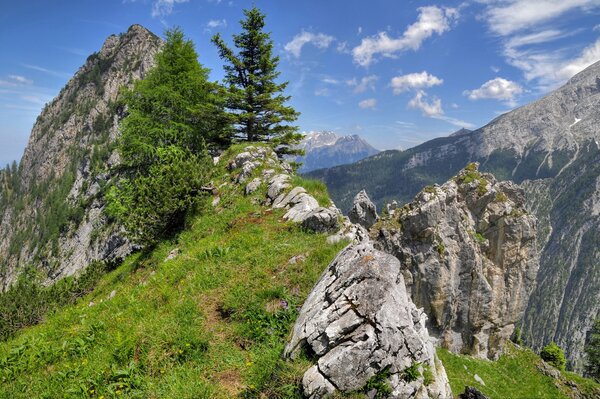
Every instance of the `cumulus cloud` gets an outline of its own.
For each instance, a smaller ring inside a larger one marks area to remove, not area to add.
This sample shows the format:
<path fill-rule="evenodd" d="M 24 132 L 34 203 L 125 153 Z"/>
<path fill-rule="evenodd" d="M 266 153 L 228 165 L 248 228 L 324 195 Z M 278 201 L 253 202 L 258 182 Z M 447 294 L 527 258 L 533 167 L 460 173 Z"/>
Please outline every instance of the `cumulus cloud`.
<path fill-rule="evenodd" d="M 358 104 L 361 109 L 375 109 L 375 108 L 377 104 L 377 100 L 374 98 L 370 98 L 360 101 L 359 104 Z"/>
<path fill-rule="evenodd" d="M 489 99 L 494 99 L 504 101 L 511 105 L 515 105 L 515 97 L 524 92 L 523 89 L 518 83 L 499 77 L 496 78 L 488 81 L 483 84 L 479 88 L 472 90 L 466 90 L 463 94 L 468 96 L 468 98 L 472 100 Z"/>
<path fill-rule="evenodd" d="M 370 90 L 375 91 L 375 84 L 379 77 L 375 75 L 369 75 L 358 80 L 355 78 L 346 81 L 346 85 L 353 87 L 354 93 L 362 93 L 370 89 Z"/>
<path fill-rule="evenodd" d="M 410 100 L 408 104 L 409 108 L 417 109 L 421 110 L 424 116 L 432 117 L 439 116 L 444 114 L 442 107 L 441 100 L 435 96 L 429 103 L 426 99 L 427 95 L 423 90 L 419 90 L 416 94 L 414 98 Z"/>
<path fill-rule="evenodd" d="M 471 123 L 467 122 L 445 115 L 442 105 L 441 99 L 434 97 L 430 100 L 427 99 L 427 94 L 422 90 L 418 90 L 413 99 L 412 98 L 408 104 L 408 108 L 417 109 L 422 112 L 423 116 L 444 121 L 459 127 L 470 128 L 476 127 Z"/>
<path fill-rule="evenodd" d="M 155 0 L 152 6 L 152 14 L 151 12 L 152 17 L 164 18 L 172 13 L 175 4 L 188 2 L 190 0 Z"/>
<path fill-rule="evenodd" d="M 435 76 L 430 74 L 425 71 L 420 72 L 422 73 L 414 73 L 393 77 L 390 84 L 393 90 L 394 94 L 399 94 L 406 91 L 413 89 L 420 89 L 427 88 L 438 85 L 442 84 L 443 80 Z"/>
<path fill-rule="evenodd" d="M 301 54 L 302 48 L 307 44 L 311 44 L 320 49 L 324 49 L 328 48 L 335 39 L 334 37 L 321 33 L 315 33 L 303 31 L 298 34 L 289 42 L 284 46 L 285 51 L 291 53 L 294 57 L 299 58 Z"/>
<path fill-rule="evenodd" d="M 367 67 L 376 61 L 376 56 L 380 55 L 384 57 L 395 57 L 398 53 L 409 50 L 418 50 L 423 42 L 434 34 L 440 35 L 449 30 L 453 22 L 457 20 L 458 16 L 458 10 L 454 8 L 442 8 L 435 6 L 419 7 L 419 15 L 417 21 L 408 27 L 400 38 L 392 38 L 385 32 L 380 32 L 378 35 L 362 39 L 361 44 L 354 48 L 352 51 L 354 62 L 364 67 Z"/>

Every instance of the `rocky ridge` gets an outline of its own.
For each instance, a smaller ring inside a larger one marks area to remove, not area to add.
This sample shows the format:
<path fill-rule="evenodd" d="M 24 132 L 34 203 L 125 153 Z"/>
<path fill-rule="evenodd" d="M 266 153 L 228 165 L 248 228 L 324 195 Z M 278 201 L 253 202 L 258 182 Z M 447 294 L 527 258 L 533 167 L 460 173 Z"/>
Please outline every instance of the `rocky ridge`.
<path fill-rule="evenodd" d="M 352 165 L 339 166 L 309 174 L 325 181 L 333 199 L 343 211 L 349 211 L 355 193 L 365 188 L 379 207 L 394 200 L 403 203 L 409 202 L 423 187 L 434 183 L 443 184 L 469 162 L 480 162 L 482 171 L 491 172 L 500 180 L 510 180 L 522 185 L 526 193 L 526 206 L 540 221 L 538 241 L 540 264 L 536 287 L 531 296 L 522 326 L 526 342 L 538 350 L 551 341 L 555 341 L 566 350 L 570 368 L 582 371 L 585 337 L 595 318 L 600 317 L 600 270 L 596 267 L 600 254 L 600 216 L 598 210 L 598 179 L 600 175 L 600 132 L 597 128 L 600 121 L 600 61 L 572 77 L 565 85 L 534 102 L 500 116 L 482 128 L 435 139 L 405 151 L 386 151 Z"/>
<path fill-rule="evenodd" d="M 18 189 L 4 209 L 0 209 L 0 286 L 4 289 L 12 283 L 25 264 L 32 264 L 42 271 L 49 282 L 76 272 L 95 260 L 109 260 L 123 257 L 133 248 L 116 226 L 111 226 L 103 213 L 104 203 L 100 192 L 110 177 L 107 170 L 118 162 L 113 144 L 118 134 L 119 109 L 116 105 L 119 89 L 139 79 L 151 68 L 162 41 L 140 25 L 132 25 L 125 34 L 109 36 L 99 52 L 91 55 L 55 99 L 44 107 L 33 128 L 28 145 L 19 166 L 19 178 Z"/>
<path fill-rule="evenodd" d="M 496 359 L 522 316 L 534 285 L 538 264 L 536 241 L 536 219 L 525 210 L 524 191 L 512 182 L 497 182 L 492 175 L 478 172 L 476 164 L 471 164 L 454 178 L 440 186 L 428 186 L 415 197 L 414 201 L 391 213 L 370 230 L 377 248 L 394 255 L 401 261 L 407 288 L 416 305 L 424 308 L 430 322 L 428 326 L 431 334 L 439 339 L 442 346 L 456 353 L 464 353 L 479 357 Z"/>

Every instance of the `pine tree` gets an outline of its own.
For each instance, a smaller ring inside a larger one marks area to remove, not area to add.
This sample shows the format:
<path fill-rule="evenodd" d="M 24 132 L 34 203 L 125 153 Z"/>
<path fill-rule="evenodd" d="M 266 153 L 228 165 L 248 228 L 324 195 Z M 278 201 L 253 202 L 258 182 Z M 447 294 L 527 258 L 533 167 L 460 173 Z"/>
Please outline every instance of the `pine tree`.
<path fill-rule="evenodd" d="M 265 16 L 257 7 L 244 11 L 246 18 L 240 22 L 243 29 L 242 33 L 233 36 L 234 45 L 239 51 L 238 55 L 228 47 L 218 33 L 212 40 L 217 47 L 221 58 L 225 61 L 225 81 L 228 88 L 227 107 L 230 111 L 234 122 L 238 139 L 253 142 L 271 142 L 277 145 L 282 145 L 280 153 L 295 153 L 289 146 L 298 142 L 301 137 L 296 127 L 288 124 L 296 120 L 300 114 L 291 107 L 284 104 L 291 98 L 282 94 L 289 82 L 275 83 L 280 74 L 277 70 L 280 58 L 272 55 L 273 43 L 269 33 L 264 32 Z"/>
<path fill-rule="evenodd" d="M 585 344 L 586 360 L 586 374 L 600 382 L 600 319 L 596 319 L 590 332 L 588 336 L 586 346 Z"/>

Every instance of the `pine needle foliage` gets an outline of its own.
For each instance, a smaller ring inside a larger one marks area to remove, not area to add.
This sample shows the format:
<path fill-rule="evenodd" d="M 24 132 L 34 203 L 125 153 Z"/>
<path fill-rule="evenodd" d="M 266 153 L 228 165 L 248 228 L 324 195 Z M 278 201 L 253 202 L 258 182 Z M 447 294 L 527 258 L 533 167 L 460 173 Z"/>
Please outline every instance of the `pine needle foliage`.
<path fill-rule="evenodd" d="M 271 142 L 280 146 L 280 153 L 297 153 L 290 146 L 298 142 L 301 137 L 296 126 L 288 125 L 297 119 L 299 114 L 293 107 L 284 105 L 291 97 L 283 94 L 289 82 L 275 83 L 280 74 L 277 69 L 279 62 L 279 56 L 273 56 L 273 42 L 270 37 L 270 33 L 265 32 L 265 16 L 258 8 L 244 10 L 245 19 L 241 21 L 242 33 L 233 35 L 233 41 L 238 54 L 226 44 L 219 34 L 215 35 L 212 40 L 218 49 L 220 57 L 224 60 L 225 82 L 228 89 L 227 107 L 234 122 L 236 133 L 235 137 L 240 141 L 259 142 Z"/>

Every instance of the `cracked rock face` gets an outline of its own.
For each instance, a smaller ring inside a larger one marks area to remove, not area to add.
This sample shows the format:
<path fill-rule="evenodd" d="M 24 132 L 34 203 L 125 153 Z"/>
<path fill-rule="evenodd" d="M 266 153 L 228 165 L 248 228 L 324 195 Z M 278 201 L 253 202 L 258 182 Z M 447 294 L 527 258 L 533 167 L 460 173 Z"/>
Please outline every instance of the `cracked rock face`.
<path fill-rule="evenodd" d="M 376 237 L 376 247 L 394 255 L 401 261 L 403 273 L 412 299 L 417 306 L 423 307 L 429 318 L 428 327 L 431 334 L 439 338 L 441 345 L 456 353 L 465 353 L 484 358 L 497 359 L 514 329 L 514 324 L 520 320 L 534 285 L 538 264 L 536 246 L 536 219 L 525 211 L 523 190 L 511 182 L 497 183 L 492 175 L 479 173 L 474 165 L 460 172 L 458 176 L 441 186 L 429 186 L 417 195 L 413 202 L 396 211 L 398 215 L 382 221 L 381 227 L 370 233 Z"/>
<path fill-rule="evenodd" d="M 375 205 L 370 199 L 364 189 L 356 195 L 354 199 L 352 208 L 348 214 L 349 219 L 352 223 L 359 224 L 368 229 L 371 228 L 378 218 Z"/>
<path fill-rule="evenodd" d="M 425 326 L 426 315 L 412 303 L 406 292 L 399 261 L 395 258 L 373 248 L 370 242 L 347 246 L 327 268 L 305 302 L 294 327 L 292 338 L 285 350 L 285 355 L 293 358 L 304 350 L 316 358 L 316 364 L 306 371 L 303 378 L 303 387 L 305 395 L 310 398 L 326 398 L 336 391 L 349 392 L 363 389 L 369 379 L 382 372 L 389 371 L 389 377 L 386 382 L 392 390 L 391 398 L 448 398 L 452 396 L 443 365 L 435 358 L 435 351 Z M 411 366 L 419 368 L 419 377 L 413 381 L 408 381 L 403 372 Z M 432 373 L 434 381 L 425 386 L 422 374 L 425 368 Z"/>

